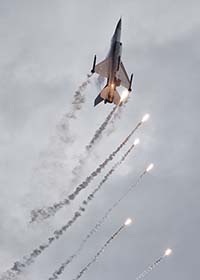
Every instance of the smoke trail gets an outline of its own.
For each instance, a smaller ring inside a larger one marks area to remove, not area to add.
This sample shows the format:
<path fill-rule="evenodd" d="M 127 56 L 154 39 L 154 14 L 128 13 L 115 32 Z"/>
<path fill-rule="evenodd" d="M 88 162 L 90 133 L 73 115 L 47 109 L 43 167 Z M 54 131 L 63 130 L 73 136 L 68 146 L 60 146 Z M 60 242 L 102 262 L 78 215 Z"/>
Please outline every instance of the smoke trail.
<path fill-rule="evenodd" d="M 59 268 L 60 269 L 58 269 L 54 272 L 50 278 L 47 279 L 49 280 L 54 280 L 59 278 L 59 277 L 63 272 L 67 265 L 71 263 L 72 261 L 76 256 L 77 255 L 72 255 L 67 259 L 68 260 L 63 263 L 62 264 Z"/>
<path fill-rule="evenodd" d="M 31 182 L 34 186 L 39 184 L 43 185 L 48 184 L 54 185 L 59 184 L 61 178 L 66 175 L 66 170 L 63 175 L 66 157 L 65 153 L 66 145 L 70 144 L 74 142 L 75 138 L 71 133 L 70 128 L 70 121 L 76 117 L 77 112 L 85 101 L 85 96 L 84 98 L 83 92 L 91 80 L 92 74 L 87 75 L 87 79 L 79 86 L 73 97 L 72 103 L 69 112 L 62 115 L 60 120 L 57 123 L 55 131 L 51 137 L 47 149 L 41 153 L 40 153 L 38 161 L 39 161 L 38 166 L 35 167 L 32 175 Z M 43 181 L 45 178 L 49 180 Z M 26 199 L 29 199 L 28 195 Z M 42 181 L 37 181 L 41 179 Z M 54 174 L 54 177 L 51 175 Z"/>
<path fill-rule="evenodd" d="M 129 140 L 132 136 L 137 130 L 144 122 L 142 119 L 131 132 L 117 148 L 105 159 L 103 163 L 102 163 L 97 167 L 95 171 L 94 171 L 80 184 L 76 188 L 73 193 L 68 196 L 68 198 L 64 199 L 64 200 L 57 203 L 55 203 L 51 206 L 42 208 L 40 209 L 32 210 L 31 213 L 31 219 L 30 223 L 31 223 L 37 220 L 41 220 L 41 221 L 55 215 L 57 211 L 64 207 L 66 205 L 70 204 L 71 201 L 75 199 L 77 195 L 91 183 L 97 175 L 101 173 L 101 172 L 106 166 L 110 161 L 112 161 L 117 154 L 124 146 Z"/>
<path fill-rule="evenodd" d="M 115 124 L 117 119 L 120 119 L 124 109 L 125 105 L 128 101 L 128 99 L 124 101 L 123 102 L 120 106 L 117 106 L 113 108 L 113 109 L 108 115 L 105 120 L 101 125 L 96 131 L 92 139 L 88 145 L 86 147 L 86 151 L 85 155 L 82 155 L 79 160 L 78 165 L 73 168 L 72 172 L 74 176 L 74 177 L 72 180 L 72 184 L 78 183 L 77 182 L 80 176 L 81 171 L 88 157 L 88 152 L 90 152 L 92 148 L 93 148 L 95 143 L 99 140 L 102 135 L 103 131 L 105 130 L 109 123 L 110 121 L 110 126 L 111 126 L 107 133 L 107 135 L 110 135 L 115 129 Z"/>
<path fill-rule="evenodd" d="M 163 255 L 160 257 L 152 264 L 138 276 L 137 275 L 136 280 L 138 280 L 142 279 L 148 274 L 157 266 L 167 257 L 172 253 L 172 250 L 171 249 L 167 249 L 164 254 L 165 255 Z"/>
<path fill-rule="evenodd" d="M 135 183 L 108 209 L 104 215 L 96 224 L 90 231 L 82 241 L 79 247 L 74 254 L 69 257 L 52 275 L 48 280 L 53 280 L 58 279 L 60 275 L 64 272 L 65 268 L 72 262 L 74 258 L 78 257 L 79 254 L 82 250 L 89 239 L 100 229 L 103 224 L 107 219 L 112 212 L 127 196 L 141 181 L 144 176 L 153 168 L 153 164 L 150 164 L 139 176 Z M 121 164 L 125 159 L 134 147 L 134 143 L 124 155 L 119 162 L 114 165 L 115 167 L 112 168 L 104 177 L 97 188 L 88 196 L 87 200 L 83 201 L 84 206 L 88 204 L 94 197 L 95 194 L 101 187 L 106 181 L 110 175 L 114 172 L 114 168 L 115 168 Z M 165 251 L 165 256 L 170 254 L 169 249 Z M 75 278 L 78 280 L 85 271 L 85 269 L 84 268 L 84 272 L 82 272 L 79 278 Z M 81 210 L 81 209 L 85 211 L 85 208 L 80 207 L 82 208 L 78 209 Z M 154 262 L 157 264 L 158 262 L 159 261 Z M 136 279 L 139 280 L 140 278 Z"/>
<path fill-rule="evenodd" d="M 83 204 L 86 205 L 94 196 L 98 190 L 100 190 L 101 187 L 108 179 L 116 169 L 117 167 L 123 163 L 127 156 L 128 156 L 135 146 L 137 142 L 137 138 L 134 143 L 122 157 L 108 172 L 104 177 L 95 190 L 88 196 L 87 200 L 84 200 Z M 52 209 L 52 207 L 47 208 L 47 210 L 42 209 L 36 210 L 34 210 L 39 212 L 35 213 L 33 209 L 32 214 L 32 218 L 31 222 L 38 218 L 34 216 L 36 215 L 34 214 L 38 214 L 42 216 L 43 218 L 44 219 L 55 214 L 56 213 L 55 211 L 59 209 L 67 203 L 71 203 L 67 201 L 69 200 L 64 200 L 62 205 L 59 206 L 59 207 L 55 204 L 54 203 L 54 207 L 57 209 Z"/>
<path fill-rule="evenodd" d="M 61 229 L 54 231 L 53 236 L 49 237 L 47 242 L 42 244 L 35 249 L 28 255 L 24 256 L 21 261 L 16 261 L 10 269 L 4 273 L 0 279 L 1 280 L 10 280 L 14 278 L 18 275 L 22 273 L 24 270 L 26 268 L 33 263 L 38 256 L 42 254 L 42 252 L 46 250 L 52 243 L 60 238 L 76 221 L 81 215 L 82 212 L 85 212 L 85 208 L 80 206 L 79 211 L 75 211 L 73 218 L 67 222 L 64 226 L 61 227 Z M 108 217 L 109 215 L 118 205 L 125 197 L 139 182 L 146 173 L 149 172 L 152 167 L 152 163 L 140 176 L 137 182 L 109 209 L 103 217 L 88 234 L 84 240 L 82 242 L 75 254 L 70 257 L 67 261 L 63 263 L 61 267 L 56 271 L 55 271 L 53 275 L 50 279 L 57 279 L 59 275 L 63 272 L 66 266 L 76 257 L 77 257 L 80 252 L 83 248 L 88 239 L 97 231 Z M 83 201 L 84 205 L 88 203 L 93 198 L 90 194 L 88 197 L 88 201 L 87 202 Z M 96 193 L 98 188 L 97 189 L 92 193 Z M 124 156 L 128 153 L 128 150 Z M 121 160 L 122 161 L 123 157 Z"/>
<path fill-rule="evenodd" d="M 87 74 L 87 79 L 79 86 L 74 95 L 72 103 L 73 107 L 71 114 L 71 117 L 74 118 L 75 118 L 75 115 L 76 111 L 81 109 L 82 108 L 82 104 L 85 103 L 85 98 L 82 94 L 82 93 L 86 88 L 89 83 L 90 83 L 90 79 L 92 76 L 92 74 Z"/>
<path fill-rule="evenodd" d="M 73 255 L 70 256 L 52 275 L 53 276 L 49 278 L 49 280 L 53 280 L 58 279 L 60 275 L 64 272 L 65 268 L 72 262 L 74 258 L 78 257 L 78 256 L 82 250 L 89 239 L 98 231 L 109 216 L 111 213 L 121 202 L 140 182 L 145 174 L 146 174 L 153 168 L 153 164 L 150 164 L 139 176 L 137 180 L 134 185 L 129 188 L 112 206 L 108 209 L 104 215 L 96 224 L 90 231 L 82 241 L 80 245 Z M 111 170 L 113 170 L 112 168 L 103 179 L 100 183 L 98 187 L 93 191 L 93 193 L 88 196 L 87 200 L 84 200 L 83 203 L 84 206 L 88 204 L 94 197 L 94 195 L 101 187 L 112 173 Z M 132 145 L 129 150 L 124 155 L 121 160 L 122 163 L 123 161 L 123 157 L 125 160 L 125 155 L 128 155 L 128 153 L 131 149 Z"/>
<path fill-rule="evenodd" d="M 73 280 L 77 280 L 81 278 L 84 273 L 87 272 L 91 265 L 95 263 L 100 256 L 108 246 L 120 233 L 128 224 L 126 224 L 126 222 L 121 226 L 120 226 L 118 230 L 109 238 L 96 254 L 91 260 L 79 273 Z"/>
<path fill-rule="evenodd" d="M 59 132 L 61 140 L 66 143 L 70 143 L 72 140 L 71 141 L 71 136 L 69 136 L 69 121 L 76 118 L 76 113 L 82 109 L 82 106 L 85 102 L 85 95 L 83 95 L 83 93 L 86 88 L 89 83 L 90 85 L 90 79 L 92 76 L 92 74 L 87 74 L 87 78 L 78 88 L 75 92 L 74 97 L 73 95 L 72 106 L 71 111 L 65 114 L 64 115 L 61 120 L 59 124 L 57 126 L 57 131 Z"/>
<path fill-rule="evenodd" d="M 10 280 L 21 274 L 24 270 L 26 268 L 35 262 L 36 258 L 42 254 L 52 243 L 60 238 L 74 223 L 81 215 L 81 213 L 77 211 L 76 213 L 75 211 L 73 218 L 66 223 L 61 229 L 54 231 L 53 235 L 49 237 L 46 243 L 43 243 L 36 248 L 28 255 L 23 256 L 21 261 L 18 261 L 14 262 L 13 266 L 3 274 L 0 278 L 0 280 Z M 85 211 L 84 210 L 83 206 L 78 210 L 83 211 Z"/>
<path fill-rule="evenodd" d="M 108 115 L 105 120 L 101 125 L 96 131 L 93 137 L 89 143 L 86 147 L 86 150 L 88 151 L 92 150 L 91 149 L 99 138 L 101 137 L 103 131 L 104 131 L 113 115 L 117 109 L 119 107 L 117 106 L 116 105 Z"/>
<path fill-rule="evenodd" d="M 53 280 L 58 279 L 58 278 L 63 272 L 68 265 L 72 262 L 74 258 L 76 258 L 83 248 L 88 239 L 96 232 L 102 223 L 102 222 L 98 222 L 98 224 L 88 233 L 86 237 L 81 243 L 79 247 L 73 255 L 72 255 L 63 263 L 61 265 L 52 275 L 49 279 L 49 280 Z M 123 156 L 120 161 L 117 162 L 104 177 L 95 190 L 88 196 L 86 200 L 84 200 L 82 204 L 83 204 L 84 207 L 90 202 L 92 201 L 96 192 L 100 190 L 102 186 L 108 179 L 120 164 L 122 164 L 126 158 L 128 156 L 135 146 L 135 144 L 133 144 Z M 79 210 L 84 209 L 84 212 L 86 209 L 82 207 L 81 206 Z M 105 219 L 103 216 L 103 218 L 103 222 Z M 107 212 L 106 215 L 107 217 Z"/>
<path fill-rule="evenodd" d="M 108 136 L 114 132 L 116 128 L 116 122 L 120 119 L 121 119 L 123 113 L 125 108 L 125 103 L 121 104 L 123 105 L 118 106 L 118 110 L 116 110 L 115 114 L 114 114 L 112 119 L 111 119 L 109 127 L 106 133 L 107 135 Z"/>
<path fill-rule="evenodd" d="M 85 208 L 80 206 L 79 211 L 75 211 L 73 218 L 66 223 L 61 229 L 54 231 L 53 236 L 49 237 L 47 242 L 42 244 L 32 251 L 29 255 L 25 255 L 22 259 L 22 261 L 16 261 L 11 268 L 4 273 L 0 279 L 1 280 L 11 280 L 24 271 L 24 269 L 31 265 L 39 255 L 41 255 L 43 251 L 47 249 L 52 243 L 60 238 L 77 220 L 81 215 L 82 212 L 85 212 Z M 85 239 L 82 242 L 77 251 L 73 255 L 69 257 L 67 261 L 63 263 L 59 269 L 53 273 L 53 276 L 49 280 L 57 279 L 58 277 L 64 270 L 67 265 L 72 262 L 73 259 L 78 256 L 85 244 L 92 235 L 98 230 L 108 217 L 114 209 L 128 194 L 139 182 L 146 173 L 149 172 L 152 167 L 152 163 L 140 176 L 136 182 L 118 201 L 114 203 L 112 207 L 107 211 L 103 217 L 87 235 Z M 88 199 L 83 201 L 83 205 L 89 204 L 87 203 L 92 200 L 93 196 L 102 185 L 100 182 L 99 187 L 97 187 L 92 194 L 88 196 Z M 128 152 L 128 150 L 121 160 L 122 161 L 125 156 Z M 106 182 L 105 181 L 106 175 L 102 181 Z"/>
<path fill-rule="evenodd" d="M 136 181 L 120 198 L 108 209 L 104 215 L 97 223 L 87 236 L 85 240 L 83 240 L 82 244 L 80 247 L 81 249 L 79 250 L 82 250 L 82 248 L 87 241 L 103 224 L 112 212 L 127 196 L 140 182 L 144 176 L 148 172 L 150 171 L 149 166 L 146 170 L 141 173 Z M 93 197 L 94 193 L 98 190 L 98 186 L 94 191 L 93 194 L 89 195 L 87 200 L 86 200 L 82 203 L 87 205 L 89 201 L 93 199 Z"/>
<path fill-rule="evenodd" d="M 82 93 L 90 82 L 90 78 L 93 76 L 88 74 L 86 79 L 78 88 L 73 97 L 72 104 L 72 108 L 71 106 L 70 112 L 64 114 L 59 121 L 56 126 L 56 130 L 51 138 L 49 145 L 46 151 L 40 154 L 39 161 L 39 166 L 35 168 L 32 180 L 39 177 L 46 178 L 47 176 L 49 177 L 53 174 L 59 174 L 63 171 L 63 167 L 65 159 L 65 155 L 64 151 L 66 147 L 66 144 L 70 144 L 74 142 L 75 138 L 70 132 L 70 123 L 71 119 L 76 118 L 76 114 L 78 110 L 80 110 L 82 105 L 85 101 L 85 97 Z M 56 180 L 54 180 L 54 184 L 56 184 Z M 40 184 L 44 184 L 44 182 L 40 182 Z M 52 179 L 49 178 L 48 182 Z"/>
<path fill-rule="evenodd" d="M 106 128 L 110 120 L 115 112 L 118 111 L 119 107 L 120 106 L 115 106 L 110 113 L 109 113 L 104 121 L 96 131 L 94 134 L 94 135 L 89 143 L 85 148 L 86 150 L 84 155 L 80 156 L 78 164 L 73 168 L 72 173 L 74 176 L 74 178 L 72 180 L 72 184 L 78 183 L 77 182 L 78 180 L 83 167 L 88 157 L 89 153 L 94 146 L 97 141 L 100 140 L 100 136 L 101 137 L 103 132 Z"/>

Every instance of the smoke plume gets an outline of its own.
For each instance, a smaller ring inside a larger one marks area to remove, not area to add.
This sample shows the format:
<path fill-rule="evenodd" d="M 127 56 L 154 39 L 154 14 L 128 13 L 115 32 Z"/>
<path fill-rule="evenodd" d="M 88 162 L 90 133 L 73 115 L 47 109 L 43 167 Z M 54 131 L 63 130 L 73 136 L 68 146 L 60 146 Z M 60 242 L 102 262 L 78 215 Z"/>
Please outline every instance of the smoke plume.
<path fill-rule="evenodd" d="M 99 138 L 102 136 L 102 133 L 106 128 L 109 122 L 116 110 L 117 110 L 118 106 L 114 106 L 112 110 L 108 115 L 105 120 L 101 125 L 96 131 L 93 137 L 89 143 L 86 147 L 86 150 L 89 151 L 90 151 Z"/>
<path fill-rule="evenodd" d="M 100 249 L 93 258 L 79 273 L 73 280 L 77 280 L 81 278 L 83 274 L 87 272 L 91 265 L 95 263 L 100 256 L 109 245 L 120 233 L 125 227 L 125 225 L 122 225 L 106 242 Z"/>
<path fill-rule="evenodd" d="M 80 184 L 76 188 L 67 198 L 57 203 L 55 203 L 51 206 L 42 208 L 40 209 L 32 210 L 31 213 L 31 223 L 37 220 L 43 220 L 55 215 L 57 212 L 59 210 L 65 206 L 70 204 L 77 196 L 77 195 L 83 190 L 93 181 L 96 176 L 100 174 L 102 170 L 106 167 L 109 162 L 111 162 L 118 153 L 125 145 L 140 126 L 141 126 L 143 122 L 139 122 L 136 126 L 131 132 L 117 148 L 105 159 L 103 163 L 102 163 L 97 167 L 95 171 L 94 171 Z"/>
<path fill-rule="evenodd" d="M 111 212 L 109 208 L 109 212 L 105 214 L 105 215 L 95 226 L 87 235 L 82 241 L 79 247 L 74 254 L 69 257 L 66 261 L 62 263 L 60 267 L 55 271 L 49 279 L 49 280 L 53 280 L 58 279 L 59 276 L 63 273 L 65 269 L 73 260 L 73 259 L 77 257 L 82 250 L 84 246 L 87 241 L 98 229 L 105 220 L 110 212 Z M 86 200 L 84 200 L 82 204 L 83 204 L 84 208 L 82 207 L 81 206 L 79 210 L 84 209 L 84 211 L 86 210 L 85 206 L 89 204 L 88 203 L 92 201 L 96 193 L 100 190 L 102 186 L 108 179 L 120 164 L 122 164 L 126 158 L 133 149 L 136 146 L 133 144 L 117 163 L 116 163 L 104 177 L 95 190 L 90 194 L 89 195 Z"/>
<path fill-rule="evenodd" d="M 154 269 L 167 257 L 170 255 L 171 255 L 172 251 L 171 249 L 167 249 L 164 254 L 155 261 L 145 270 L 136 277 L 136 280 L 138 280 L 142 279 Z"/>

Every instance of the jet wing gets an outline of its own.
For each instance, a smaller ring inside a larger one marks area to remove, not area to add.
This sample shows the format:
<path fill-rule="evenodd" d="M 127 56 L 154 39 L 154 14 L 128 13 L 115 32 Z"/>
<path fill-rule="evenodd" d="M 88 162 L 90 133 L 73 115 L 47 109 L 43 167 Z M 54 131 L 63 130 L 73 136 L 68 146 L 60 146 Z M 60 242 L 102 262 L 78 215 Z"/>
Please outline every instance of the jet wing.
<path fill-rule="evenodd" d="M 109 74 L 110 59 L 108 58 L 104 60 L 95 66 L 95 73 L 96 73 L 105 78 L 108 78 Z"/>
<path fill-rule="evenodd" d="M 122 80 L 121 81 L 121 85 L 126 88 L 129 89 L 130 85 L 130 81 L 128 75 L 122 62 L 121 61 L 118 73 L 118 79 Z"/>

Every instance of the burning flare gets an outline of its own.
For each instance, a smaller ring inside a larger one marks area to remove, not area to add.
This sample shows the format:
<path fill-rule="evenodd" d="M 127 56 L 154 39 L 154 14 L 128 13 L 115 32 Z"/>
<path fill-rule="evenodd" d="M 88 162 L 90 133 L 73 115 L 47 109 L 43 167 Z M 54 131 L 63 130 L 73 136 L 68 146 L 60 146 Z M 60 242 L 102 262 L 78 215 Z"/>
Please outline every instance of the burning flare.
<path fill-rule="evenodd" d="M 81 278 L 85 272 L 86 273 L 89 269 L 91 265 L 92 266 L 95 263 L 105 250 L 110 244 L 121 232 L 126 226 L 126 224 L 125 226 L 126 221 L 123 225 L 118 228 L 119 229 L 115 231 L 111 236 L 104 244 L 99 250 L 96 254 L 91 260 L 79 273 L 73 280 L 77 280 Z M 127 219 L 128 222 L 129 220 L 128 224 L 130 223 L 131 219 Z"/>
<path fill-rule="evenodd" d="M 148 268 L 141 273 L 136 277 L 136 280 L 139 280 L 145 278 L 146 276 L 147 275 L 161 263 L 164 259 L 170 255 L 171 255 L 172 251 L 169 247 L 167 250 L 166 248 L 166 250 L 162 256 L 161 256 L 149 266 L 148 267 Z"/>
<path fill-rule="evenodd" d="M 126 101 L 129 96 L 129 91 L 128 90 L 124 90 L 121 95 L 120 102 L 120 104 Z"/>
<path fill-rule="evenodd" d="M 150 115 L 149 114 L 145 114 L 142 119 L 141 122 L 143 123 L 147 121 L 149 119 Z"/>
<path fill-rule="evenodd" d="M 138 138 L 136 138 L 134 142 L 134 145 L 138 145 L 140 143 L 140 139 Z"/>
<path fill-rule="evenodd" d="M 154 168 L 154 164 L 152 163 L 150 164 L 149 165 L 146 169 L 146 172 L 148 172 Z"/>
<path fill-rule="evenodd" d="M 127 218 L 127 219 L 124 223 L 125 226 L 129 226 L 132 222 L 132 219 L 131 218 Z"/>
<path fill-rule="evenodd" d="M 164 256 L 168 256 L 171 255 L 172 251 L 169 247 L 165 252 L 164 255 Z"/>

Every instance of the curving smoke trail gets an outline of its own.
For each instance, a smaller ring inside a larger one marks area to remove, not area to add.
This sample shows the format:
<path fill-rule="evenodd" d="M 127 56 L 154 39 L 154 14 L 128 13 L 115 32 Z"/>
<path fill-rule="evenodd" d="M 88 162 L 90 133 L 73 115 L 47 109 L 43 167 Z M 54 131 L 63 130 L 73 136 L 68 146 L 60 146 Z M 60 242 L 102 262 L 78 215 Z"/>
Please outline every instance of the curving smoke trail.
<path fill-rule="evenodd" d="M 136 277 L 136 280 L 138 280 L 142 279 L 148 274 L 157 266 L 167 257 L 172 253 L 172 250 L 171 249 L 167 249 L 164 254 L 160 257 L 152 264 L 145 270 Z"/>
<path fill-rule="evenodd" d="M 90 85 L 90 78 L 91 78 L 93 74 L 89 74 L 88 73 L 87 78 L 78 88 L 75 93 L 73 103 L 72 101 L 73 106 L 73 110 L 74 112 L 81 109 L 82 108 L 81 105 L 85 102 L 85 98 L 82 94 L 83 92 L 86 88 L 89 83 Z"/>
<path fill-rule="evenodd" d="M 77 280 L 81 278 L 84 273 L 87 272 L 91 265 L 95 263 L 100 256 L 109 245 L 121 232 L 128 224 L 126 224 L 126 222 L 121 226 L 120 226 L 118 230 L 108 239 L 96 254 L 91 260 L 79 273 L 73 280 Z"/>
<path fill-rule="evenodd" d="M 36 258 L 42 254 L 42 252 L 46 250 L 53 242 L 57 240 L 73 225 L 86 209 L 81 206 L 78 211 L 75 212 L 71 220 L 70 220 L 63 226 L 58 230 L 54 231 L 53 235 L 48 238 L 47 242 L 43 243 L 33 250 L 30 254 L 23 257 L 21 261 L 16 261 L 11 268 L 4 273 L 0 278 L 0 280 L 10 280 L 14 279 L 17 275 L 21 274 L 24 270 L 26 268 L 35 262 Z M 83 248 L 85 244 L 91 236 L 97 232 L 97 231 L 102 225 L 111 213 L 118 205 L 128 194 L 140 181 L 144 175 L 152 169 L 153 165 L 151 163 L 147 168 L 139 177 L 135 184 L 130 188 L 125 193 L 121 198 L 114 203 L 112 207 L 108 209 L 108 210 L 102 218 L 87 235 L 85 239 L 83 239 L 77 251 L 64 262 L 60 267 L 60 268 L 53 273 L 52 277 L 49 278 L 49 280 L 57 279 L 62 273 L 69 263 L 71 263 L 75 257 L 77 257 Z M 109 178 L 105 176 L 101 183 L 99 185 L 93 192 L 93 193 L 88 196 L 87 200 L 83 200 L 83 205 L 87 205 L 94 197 L 94 194 L 99 190 L 102 185 L 102 182 L 105 182 L 105 178 Z M 122 157 L 121 161 L 122 163 L 123 159 L 128 152 Z"/>
<path fill-rule="evenodd" d="M 120 198 L 106 211 L 104 215 L 96 224 L 93 228 L 87 235 L 86 237 L 82 242 L 79 248 L 75 254 L 77 255 L 83 248 L 85 244 L 92 235 L 97 232 L 112 212 L 128 195 L 141 181 L 144 176 L 153 168 L 152 164 L 151 164 L 141 173 L 136 181 Z M 102 185 L 103 181 L 105 182 L 106 178 L 108 178 L 108 174 L 111 172 L 108 172 L 106 176 L 104 178 L 100 183 L 98 187 L 93 191 L 93 193 L 88 196 L 87 200 L 85 200 L 84 199 L 83 204 L 86 205 L 94 198 L 95 193 L 99 190 Z M 127 150 L 127 152 L 126 155 L 128 152 Z"/>
<path fill-rule="evenodd" d="M 74 174 L 72 181 L 72 185 L 76 184 L 79 178 L 80 178 L 80 174 L 82 170 L 82 169 L 86 162 L 89 154 L 96 143 L 102 136 L 103 131 L 105 130 L 108 125 L 114 114 L 114 113 L 118 111 L 120 107 L 119 106 L 115 106 L 107 116 L 103 123 L 100 126 L 95 132 L 94 135 L 88 145 L 86 145 L 85 150 L 85 154 L 81 155 L 78 162 L 77 166 L 74 167 L 72 171 L 73 176 Z"/>
<path fill-rule="evenodd" d="M 89 143 L 86 147 L 86 150 L 89 151 L 93 148 L 94 145 L 101 136 L 103 131 L 105 130 L 109 122 L 113 115 L 116 111 L 118 108 L 118 106 L 114 106 L 112 110 L 108 115 L 105 120 L 101 125 L 96 131 L 93 137 Z"/>
<path fill-rule="evenodd" d="M 85 95 L 82 94 L 90 83 L 90 79 L 92 76 L 92 74 L 87 74 L 87 78 L 78 88 L 75 92 L 74 97 L 73 95 L 72 106 L 71 111 L 65 114 L 64 115 L 61 120 L 59 124 L 57 126 L 57 130 L 60 135 L 61 140 L 66 143 L 68 143 L 72 142 L 72 138 L 69 134 L 69 121 L 76 118 L 76 113 L 82 109 L 82 106 L 85 102 Z"/>
<path fill-rule="evenodd" d="M 107 136 L 114 132 L 115 128 L 116 121 L 119 119 L 120 119 L 125 107 L 125 105 L 128 101 L 128 97 L 127 96 L 127 100 L 123 101 L 120 106 L 117 106 L 113 108 L 113 109 L 108 115 L 105 120 L 96 131 L 90 142 L 86 147 L 86 151 L 84 155 L 80 156 L 78 164 L 73 168 L 72 172 L 74 176 L 74 177 L 72 180 L 72 184 L 78 183 L 77 182 L 78 180 L 83 167 L 88 157 L 88 154 L 94 146 L 97 141 L 101 139 L 103 131 L 107 128 L 108 124 L 110 124 L 110 126 L 107 132 Z"/>
<path fill-rule="evenodd" d="M 72 119 L 73 118 L 77 117 L 75 115 L 76 111 L 80 110 L 82 108 L 82 104 L 86 103 L 85 102 L 85 96 L 82 95 L 82 94 L 86 88 L 89 83 L 90 85 L 90 78 L 91 78 L 93 74 L 87 74 L 87 78 L 78 88 L 75 92 L 72 103 L 73 106 L 71 114 Z"/>
<path fill-rule="evenodd" d="M 116 110 L 115 114 L 114 114 L 112 119 L 111 120 L 108 128 L 106 134 L 108 136 L 110 135 L 115 131 L 116 127 L 116 122 L 121 119 L 123 113 L 125 108 L 125 103 L 124 103 L 120 106 L 118 106 L 118 110 Z"/>
<path fill-rule="evenodd" d="M 95 190 L 89 195 L 87 199 L 82 202 L 83 206 L 79 207 L 79 210 L 75 212 L 72 218 L 63 226 L 58 230 L 54 231 L 53 235 L 48 238 L 47 242 L 43 243 L 33 250 L 30 254 L 23 257 L 21 261 L 16 261 L 11 268 L 4 273 L 0 278 L 0 280 L 10 280 L 14 278 L 23 272 L 25 268 L 32 264 L 38 256 L 42 254 L 42 252 L 46 250 L 52 243 L 60 238 L 82 215 L 83 212 L 85 212 L 85 206 L 93 199 L 95 194 L 108 179 L 109 177 L 115 170 L 119 165 L 123 163 L 123 162 L 133 149 L 136 145 L 134 143 L 122 157 L 120 161 L 118 161 L 104 177 Z M 55 271 L 50 279 L 57 279 L 59 275 L 63 272 L 65 268 L 80 252 L 89 238 L 97 231 L 100 226 L 100 223 L 98 223 L 93 230 L 92 229 L 82 242 L 77 251 L 64 262 L 59 269 Z"/>
<path fill-rule="evenodd" d="M 80 184 L 76 188 L 67 198 L 57 203 L 55 203 L 51 206 L 42 208 L 40 209 L 32 210 L 31 213 L 31 223 L 37 221 L 35 220 L 39 220 L 41 221 L 55 215 L 57 212 L 59 210 L 65 206 L 70 204 L 70 202 L 74 200 L 78 194 L 88 186 L 94 179 L 97 175 L 101 173 L 101 171 L 105 168 L 108 163 L 112 161 L 117 154 L 126 144 L 133 135 L 137 130 L 144 122 L 142 119 L 131 132 L 117 148 L 105 159 L 103 163 L 102 163 L 97 167 L 95 171 L 94 171 Z"/>
<path fill-rule="evenodd" d="M 47 241 L 43 243 L 33 250 L 30 254 L 23 256 L 21 261 L 16 261 L 11 268 L 4 273 L 3 274 L 0 278 L 0 280 L 10 280 L 16 278 L 16 276 L 20 275 L 24 270 L 25 269 L 33 263 L 35 262 L 36 258 L 42 254 L 50 245 L 61 237 L 74 223 L 81 215 L 81 213 L 77 211 L 76 213 L 75 211 L 73 218 L 66 223 L 61 229 L 54 231 L 53 235 L 49 237 Z M 79 210 L 84 212 L 84 208 L 80 208 Z"/>
<path fill-rule="evenodd" d="M 85 244 L 92 235 L 97 231 L 100 226 L 105 220 L 110 212 L 111 212 L 109 208 L 109 213 L 106 212 L 106 214 L 102 219 L 104 220 L 100 220 L 95 226 L 87 235 L 82 241 L 79 247 L 74 254 L 69 257 L 66 261 L 62 263 L 60 267 L 55 271 L 49 279 L 49 280 L 53 280 L 58 279 L 60 275 L 64 272 L 65 268 L 73 261 L 73 259 L 77 257 L 82 250 Z M 112 167 L 104 177 L 97 187 L 92 193 L 88 195 L 87 199 L 82 202 L 82 203 L 84 207 L 80 207 L 79 211 L 84 211 L 86 210 L 85 206 L 94 199 L 95 194 L 100 190 L 102 186 L 108 179 L 120 164 L 122 164 L 126 158 L 128 156 L 135 146 L 135 144 L 133 144 L 117 163 Z"/>
<path fill-rule="evenodd" d="M 60 178 L 65 178 L 66 174 L 65 168 L 66 156 L 65 150 L 67 145 L 71 144 L 75 141 L 75 137 L 71 134 L 70 127 L 70 123 L 72 119 L 76 117 L 78 110 L 80 110 L 82 105 L 85 101 L 85 95 L 83 95 L 83 91 L 84 91 L 91 80 L 92 75 L 87 75 L 87 79 L 79 86 L 73 97 L 72 103 L 69 112 L 62 115 L 60 120 L 57 122 L 55 130 L 53 134 L 50 139 L 50 141 L 46 150 L 40 153 L 38 160 L 38 164 L 34 168 L 31 180 L 31 184 L 33 184 L 33 187 L 40 185 L 47 185 L 49 188 L 50 186 L 60 184 Z M 29 195 L 27 195 L 27 199 L 29 200 Z M 54 175 L 52 178 L 52 174 Z"/>

